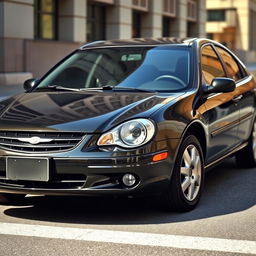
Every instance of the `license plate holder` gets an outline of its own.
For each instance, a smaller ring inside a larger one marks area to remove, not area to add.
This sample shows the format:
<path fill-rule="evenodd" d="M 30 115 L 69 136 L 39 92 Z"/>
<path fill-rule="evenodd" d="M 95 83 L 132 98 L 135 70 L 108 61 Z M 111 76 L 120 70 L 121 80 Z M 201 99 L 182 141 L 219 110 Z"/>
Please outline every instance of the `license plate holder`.
<path fill-rule="evenodd" d="M 33 158 L 17 157 L 13 157 L 11 156 L 6 158 L 6 178 L 9 180 L 40 181 L 49 181 L 49 159 L 47 158 Z"/>

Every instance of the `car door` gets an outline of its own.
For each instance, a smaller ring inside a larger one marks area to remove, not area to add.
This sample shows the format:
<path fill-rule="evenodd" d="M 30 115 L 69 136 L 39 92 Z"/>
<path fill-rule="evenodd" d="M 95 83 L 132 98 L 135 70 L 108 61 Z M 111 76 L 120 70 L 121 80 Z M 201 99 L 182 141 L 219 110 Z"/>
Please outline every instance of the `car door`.
<path fill-rule="evenodd" d="M 206 158 L 206 164 L 215 160 L 221 157 L 229 152 L 239 144 L 238 134 L 239 116 L 239 108 L 237 103 L 233 100 L 236 93 L 236 89 L 234 92 L 224 93 L 215 93 L 208 95 L 205 99 L 205 104 L 206 111 L 204 115 L 205 121 L 208 126 L 208 148 Z M 219 77 L 227 77 L 226 71 L 217 53 L 211 44 L 207 44 L 202 47 L 201 52 L 201 58 L 202 82 L 204 86 L 209 86 L 214 78 Z"/>
<path fill-rule="evenodd" d="M 243 141 L 247 140 L 250 135 L 251 131 L 251 127 L 253 120 L 254 116 L 255 100 L 255 94 L 254 89 L 255 85 L 252 76 L 248 75 L 242 66 L 235 57 L 222 47 L 216 46 L 216 48 L 220 55 L 226 67 L 227 72 L 229 77 L 235 80 L 237 89 L 236 90 L 236 94 L 234 100 L 238 106 L 240 111 L 239 114 L 239 120 L 238 137 L 242 143 Z"/>

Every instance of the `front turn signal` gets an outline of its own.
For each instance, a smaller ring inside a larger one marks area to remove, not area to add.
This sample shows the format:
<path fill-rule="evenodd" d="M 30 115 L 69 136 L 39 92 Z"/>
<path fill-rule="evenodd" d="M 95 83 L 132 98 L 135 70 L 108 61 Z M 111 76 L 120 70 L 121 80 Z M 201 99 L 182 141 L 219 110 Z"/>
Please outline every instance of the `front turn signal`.
<path fill-rule="evenodd" d="M 168 152 L 163 152 L 165 153 L 160 153 L 153 156 L 153 162 L 157 162 L 165 159 L 168 157 Z"/>

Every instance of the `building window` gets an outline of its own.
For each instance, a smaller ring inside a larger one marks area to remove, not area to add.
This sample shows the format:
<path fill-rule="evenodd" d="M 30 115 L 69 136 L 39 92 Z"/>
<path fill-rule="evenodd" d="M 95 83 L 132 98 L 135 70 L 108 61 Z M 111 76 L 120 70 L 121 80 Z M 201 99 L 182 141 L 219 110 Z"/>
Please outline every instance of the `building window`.
<path fill-rule="evenodd" d="M 198 31 L 197 14 L 197 2 L 194 0 L 188 0 L 187 3 L 187 36 L 190 37 L 194 37 L 198 36 Z"/>
<path fill-rule="evenodd" d="M 105 40 L 106 38 L 106 6 L 92 4 L 88 4 L 87 9 L 87 41 L 101 40 Z"/>
<path fill-rule="evenodd" d="M 162 30 L 162 36 L 165 37 L 170 37 L 170 33 L 171 19 L 167 17 L 163 17 Z"/>
<path fill-rule="evenodd" d="M 192 0 L 188 0 L 187 5 L 187 20 L 195 22 L 197 21 L 197 4 L 196 2 Z"/>
<path fill-rule="evenodd" d="M 207 33 L 206 36 L 208 39 L 214 40 L 214 34 L 212 33 Z"/>
<path fill-rule="evenodd" d="M 133 12 L 132 21 L 132 36 L 133 38 L 137 38 L 141 37 L 141 13 L 137 12 Z"/>
<path fill-rule="evenodd" d="M 163 0 L 163 14 L 167 16 L 175 17 L 176 15 L 176 0 Z"/>
<path fill-rule="evenodd" d="M 142 11 L 148 11 L 148 0 L 132 0 L 132 5 L 133 9 L 139 10 Z"/>
<path fill-rule="evenodd" d="M 226 19 L 225 15 L 226 16 L 225 10 L 208 10 L 207 13 L 207 20 L 210 21 L 225 21 Z"/>
<path fill-rule="evenodd" d="M 35 18 L 35 38 L 44 39 L 56 40 L 57 39 L 58 17 L 58 9 L 57 2 L 59 1 L 53 0 L 35 0 L 34 4 Z"/>

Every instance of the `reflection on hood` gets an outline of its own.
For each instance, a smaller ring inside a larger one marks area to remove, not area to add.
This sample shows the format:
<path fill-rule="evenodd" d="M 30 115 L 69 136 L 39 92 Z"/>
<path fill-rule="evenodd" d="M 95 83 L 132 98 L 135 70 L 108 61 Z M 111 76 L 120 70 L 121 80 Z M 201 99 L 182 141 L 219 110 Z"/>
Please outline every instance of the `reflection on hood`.
<path fill-rule="evenodd" d="M 152 93 L 127 93 L 129 92 L 107 93 L 103 92 L 101 93 L 81 92 L 76 93 L 72 92 L 51 92 L 45 93 L 28 93 L 16 98 L 11 98 L 0 103 L 0 129 L 2 129 L 5 124 L 9 126 L 24 126 L 28 125 L 40 127 L 57 128 L 56 126 L 60 125 L 76 123 L 82 120 L 83 122 L 87 120 L 86 124 L 75 124 L 79 127 L 69 127 L 73 130 L 77 130 L 81 125 L 89 132 L 93 132 L 100 126 L 107 121 L 112 121 L 112 124 L 116 124 L 140 114 L 146 115 L 146 112 L 151 110 L 155 106 L 163 102 L 166 98 L 160 97 Z"/>

